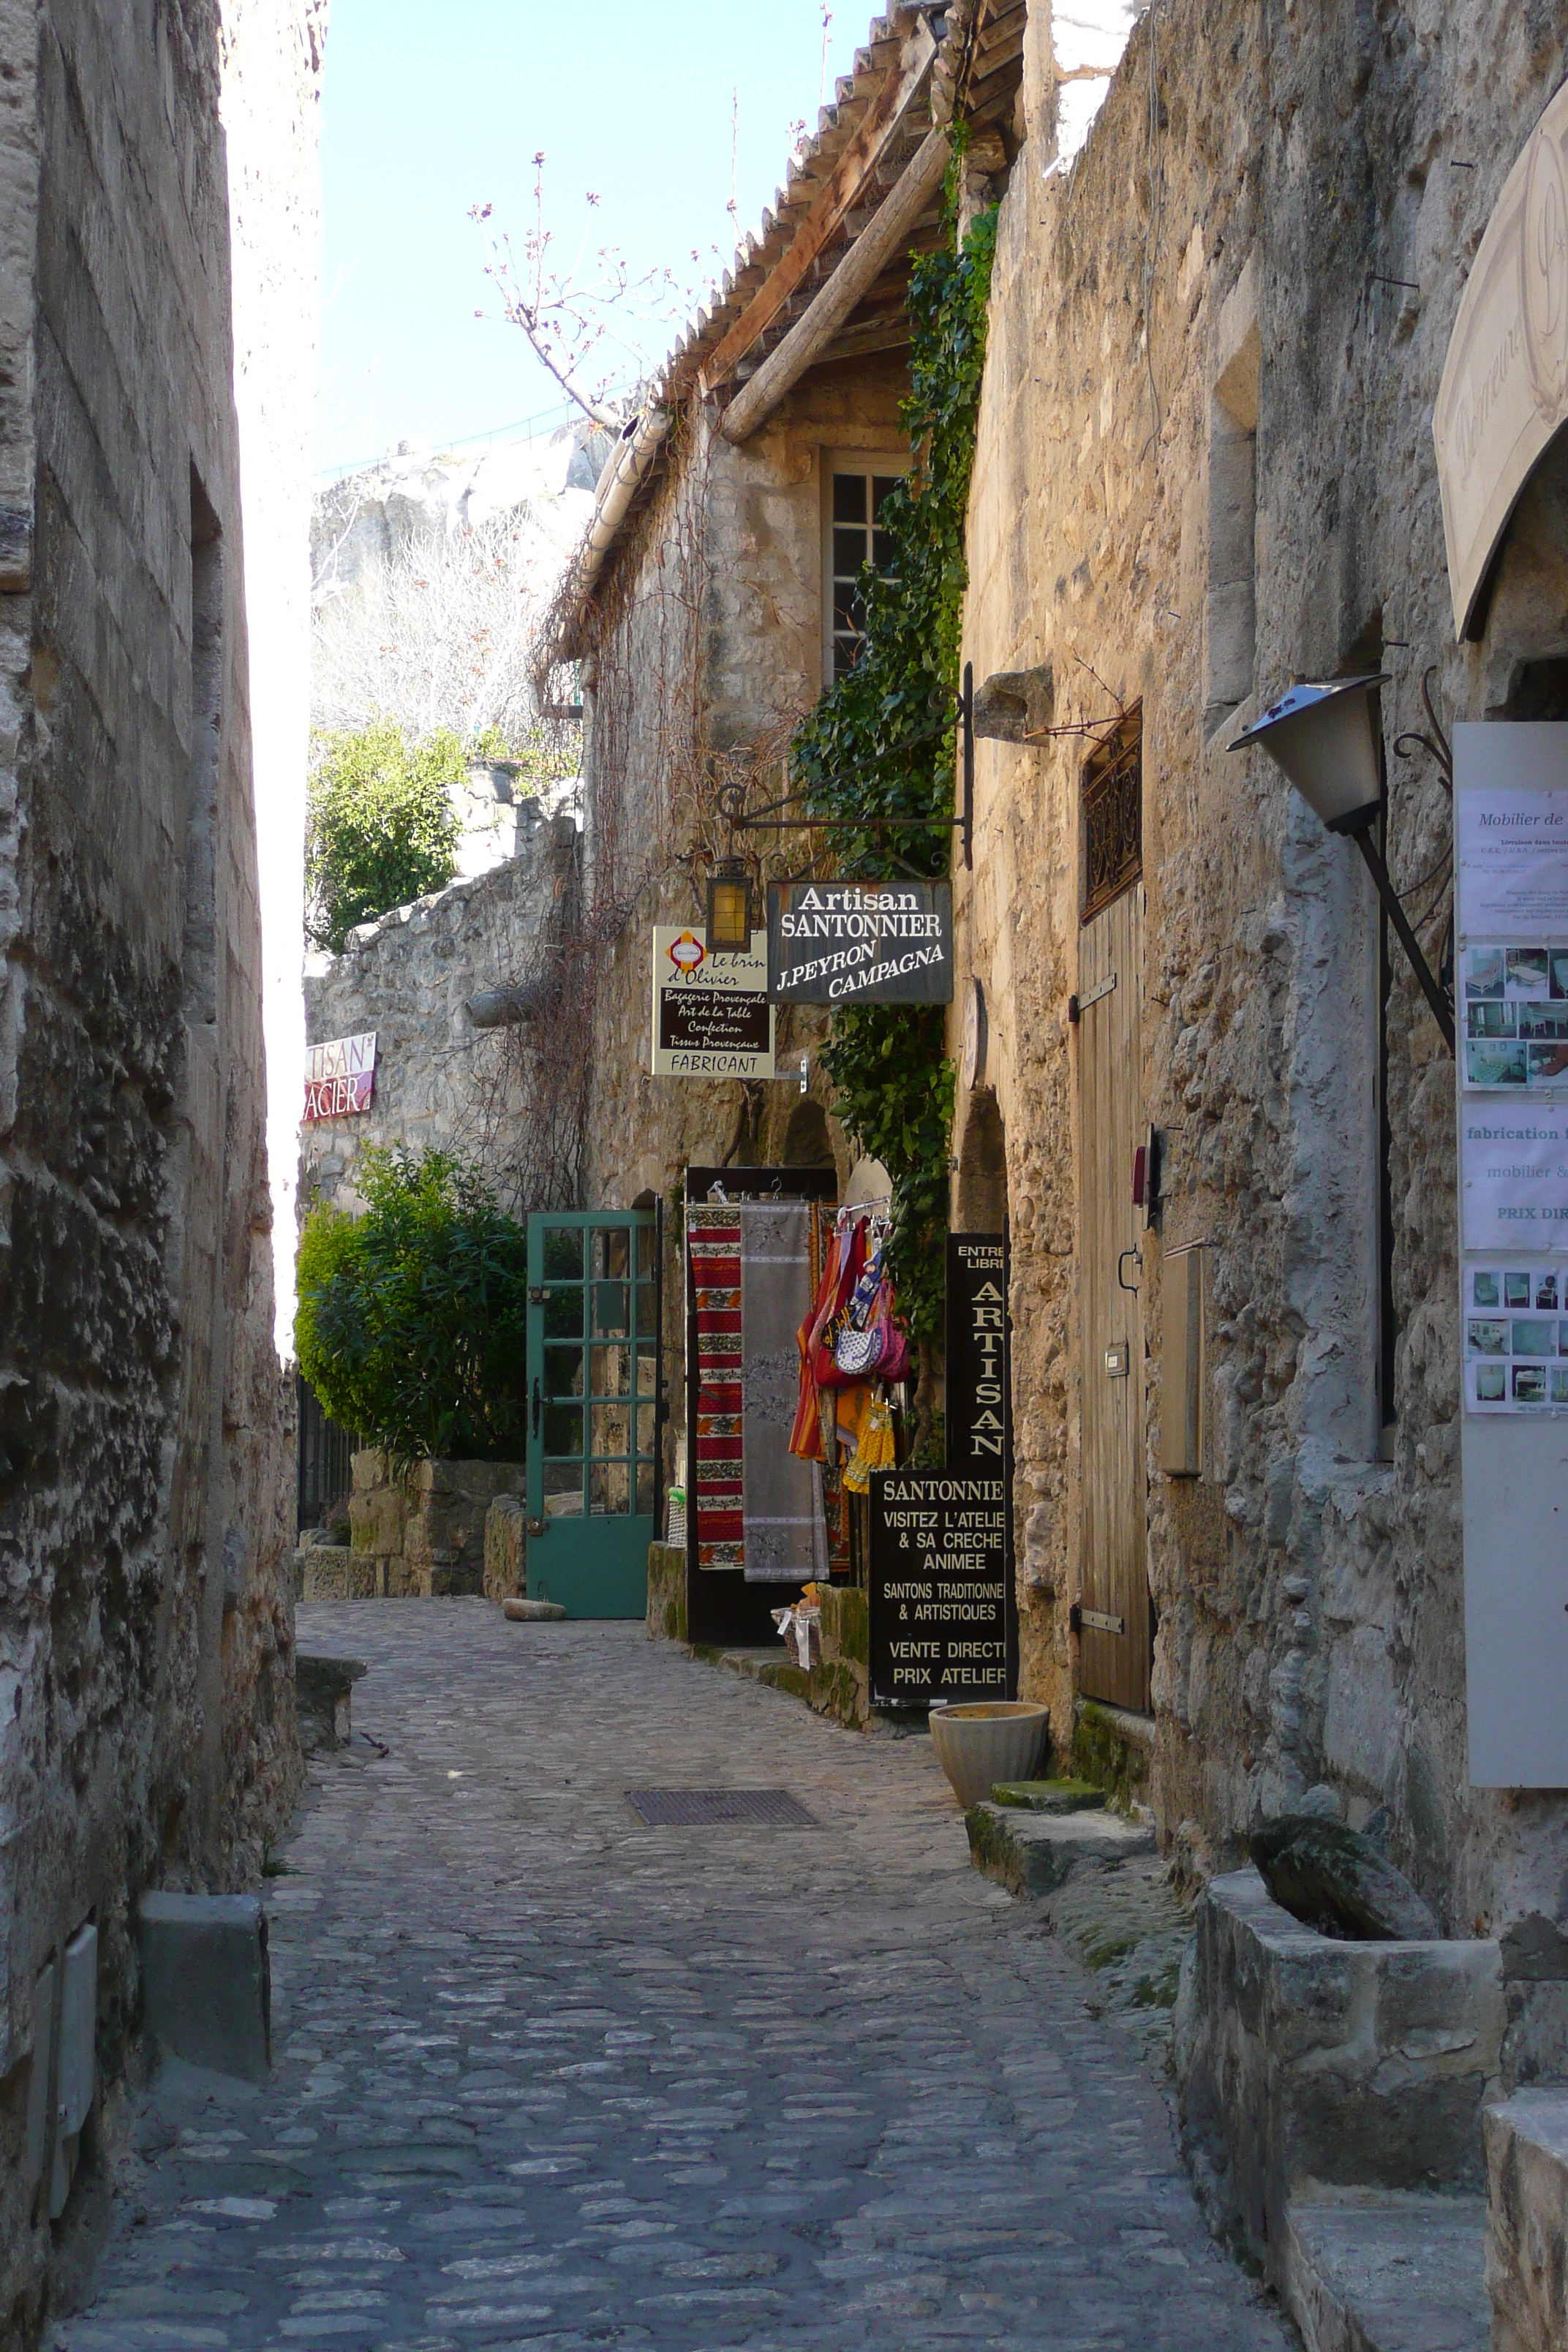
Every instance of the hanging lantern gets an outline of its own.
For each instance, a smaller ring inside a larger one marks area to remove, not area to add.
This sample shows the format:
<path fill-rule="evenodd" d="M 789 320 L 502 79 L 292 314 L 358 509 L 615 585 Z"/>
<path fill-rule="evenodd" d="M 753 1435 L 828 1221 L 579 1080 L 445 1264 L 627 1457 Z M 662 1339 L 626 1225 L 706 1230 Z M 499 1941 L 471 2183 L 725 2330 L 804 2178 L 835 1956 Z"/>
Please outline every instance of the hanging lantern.
<path fill-rule="evenodd" d="M 707 889 L 707 950 L 710 955 L 744 953 L 750 951 L 752 932 L 751 890 L 748 872 L 744 862 L 735 857 L 719 860 L 710 870 Z"/>

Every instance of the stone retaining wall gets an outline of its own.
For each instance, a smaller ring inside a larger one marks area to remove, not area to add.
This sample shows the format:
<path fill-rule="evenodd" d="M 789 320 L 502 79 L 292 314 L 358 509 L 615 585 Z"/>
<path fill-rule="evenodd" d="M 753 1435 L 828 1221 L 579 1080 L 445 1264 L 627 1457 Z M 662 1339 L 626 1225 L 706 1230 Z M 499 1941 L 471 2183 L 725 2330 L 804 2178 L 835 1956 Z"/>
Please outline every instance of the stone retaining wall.
<path fill-rule="evenodd" d="M 521 1494 L 526 1474 L 520 1464 L 426 1460 L 415 1465 L 404 1478 L 396 1476 L 386 1454 L 369 1448 L 353 1455 L 350 1564 L 345 1573 L 364 1583 L 367 1570 L 374 1578 L 374 1597 L 435 1597 L 480 1593 L 485 1591 L 486 1516 L 499 1495 Z M 314 1555 L 321 1560 L 330 1547 Z"/>

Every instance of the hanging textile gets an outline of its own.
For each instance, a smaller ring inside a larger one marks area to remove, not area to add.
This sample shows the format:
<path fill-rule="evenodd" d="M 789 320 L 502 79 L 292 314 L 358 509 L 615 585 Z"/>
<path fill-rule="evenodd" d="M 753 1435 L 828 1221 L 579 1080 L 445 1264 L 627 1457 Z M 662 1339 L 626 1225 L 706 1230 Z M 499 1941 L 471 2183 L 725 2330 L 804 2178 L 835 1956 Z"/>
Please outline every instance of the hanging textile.
<path fill-rule="evenodd" d="M 811 1203 L 803 1201 L 764 1200 L 741 1202 L 742 1435 L 744 1572 L 747 1581 L 782 1581 L 812 1577 L 826 1559 L 819 1484 L 813 1467 L 789 1450 L 798 1395 L 798 1328 L 803 1307 L 809 1307 Z"/>
<path fill-rule="evenodd" d="M 733 1570 L 744 1566 L 742 1459 L 741 1220 L 740 1204 L 721 1205 L 690 1205 L 687 1211 L 687 1243 L 695 1301 L 697 1335 L 697 1423 L 694 1462 L 689 1465 L 689 1503 L 694 1496 L 698 1567 L 704 1570 Z"/>

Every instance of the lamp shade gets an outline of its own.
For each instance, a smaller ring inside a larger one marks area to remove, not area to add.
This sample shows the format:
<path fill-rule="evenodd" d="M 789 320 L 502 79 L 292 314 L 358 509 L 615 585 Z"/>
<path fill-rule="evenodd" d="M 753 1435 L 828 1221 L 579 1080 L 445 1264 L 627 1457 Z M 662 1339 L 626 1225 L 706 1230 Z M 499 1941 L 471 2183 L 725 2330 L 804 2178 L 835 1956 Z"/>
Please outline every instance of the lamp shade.
<path fill-rule="evenodd" d="M 751 898 L 749 878 L 745 865 L 739 859 L 725 859 L 717 863 L 710 871 L 707 890 L 707 948 L 709 954 L 746 953 L 751 946 Z"/>
<path fill-rule="evenodd" d="M 1387 677 L 1382 673 L 1345 679 L 1298 685 L 1268 709 L 1228 747 L 1233 751 L 1261 743 L 1328 830 L 1347 833 L 1363 831 L 1373 823 L 1383 793 L 1382 729 L 1379 689 Z"/>

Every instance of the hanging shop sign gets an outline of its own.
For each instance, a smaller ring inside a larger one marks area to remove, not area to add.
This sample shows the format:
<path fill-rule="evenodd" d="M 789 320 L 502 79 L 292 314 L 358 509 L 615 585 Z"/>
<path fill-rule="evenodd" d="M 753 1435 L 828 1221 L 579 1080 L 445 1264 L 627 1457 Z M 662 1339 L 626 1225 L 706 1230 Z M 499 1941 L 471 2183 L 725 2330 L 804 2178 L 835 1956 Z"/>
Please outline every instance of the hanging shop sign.
<path fill-rule="evenodd" d="M 1007 1541 L 1005 1482 L 1001 1475 L 975 1477 L 889 1470 L 873 1473 L 870 1480 L 869 1671 L 872 1697 L 885 1704 L 926 1704 L 937 1700 L 1011 1696 L 1016 1680 Z"/>
<path fill-rule="evenodd" d="M 1467 1672 L 1471 1781 L 1478 1786 L 1568 1787 L 1568 1538 L 1564 1533 L 1563 1460 L 1568 1452 L 1568 725 L 1551 723 L 1461 724 L 1454 736 L 1459 1255 Z"/>
<path fill-rule="evenodd" d="M 1504 184 L 1468 276 L 1447 351 L 1433 422 L 1456 633 L 1462 639 L 1472 626 L 1490 562 L 1524 483 L 1568 413 L 1568 88 L 1566 82 L 1550 101 Z"/>
<path fill-rule="evenodd" d="M 768 894 L 768 994 L 774 1003 L 836 1004 L 858 1003 L 950 1003 L 954 990 L 951 883 L 795 883 L 771 886 Z"/>
<path fill-rule="evenodd" d="M 307 1124 L 364 1112 L 370 1108 L 373 1097 L 378 1033 L 372 1032 L 316 1045 L 307 1051 L 303 1122 Z"/>
<path fill-rule="evenodd" d="M 945 1342 L 945 1420 L 947 1468 L 953 1473 L 1001 1473 L 1010 1462 L 1010 1393 L 1007 1316 L 1008 1252 L 1006 1236 L 950 1233 L 947 1240 Z"/>
<path fill-rule="evenodd" d="M 706 948 L 704 925 L 655 928 L 653 935 L 652 1014 L 652 1073 L 663 1076 L 769 1078 L 774 1076 L 774 1013 L 768 1001 L 766 956 L 763 933 L 753 931 L 750 953 L 710 956 Z"/>

